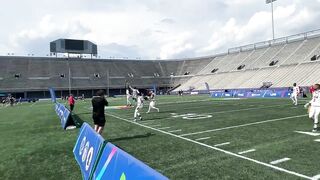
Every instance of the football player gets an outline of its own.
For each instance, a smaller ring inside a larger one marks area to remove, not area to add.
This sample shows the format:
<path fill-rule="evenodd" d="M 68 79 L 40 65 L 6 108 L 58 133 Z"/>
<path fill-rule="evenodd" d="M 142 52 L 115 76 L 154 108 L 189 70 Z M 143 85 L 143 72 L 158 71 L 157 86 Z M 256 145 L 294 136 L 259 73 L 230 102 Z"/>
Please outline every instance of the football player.
<path fill-rule="evenodd" d="M 320 86 L 319 84 L 315 84 L 314 86 L 314 90 L 312 98 L 312 100 L 306 104 L 305 103 L 305 108 L 309 108 L 307 107 L 310 106 L 309 111 L 309 118 L 314 120 L 314 124 L 312 132 L 317 132 L 318 125 L 319 121 L 318 119 L 320 112 Z"/>
<path fill-rule="evenodd" d="M 133 101 L 134 99 L 137 103 L 137 98 L 139 93 L 140 93 L 138 89 L 134 88 L 133 89 L 130 85 L 129 87 L 132 91 L 132 95 Z"/>
<path fill-rule="evenodd" d="M 155 101 L 156 103 L 155 98 L 155 93 L 152 91 L 149 92 L 149 97 L 150 103 L 149 104 L 149 108 L 147 112 L 148 113 L 149 113 L 151 109 L 156 109 L 159 113 L 159 108 L 155 107 Z"/>
<path fill-rule="evenodd" d="M 136 123 L 137 119 L 138 117 L 140 121 L 141 119 L 142 121 L 142 119 L 141 115 L 139 111 L 140 110 L 143 108 L 143 104 L 144 98 L 143 100 L 143 95 L 139 93 L 140 94 L 137 94 L 136 102 L 137 100 L 137 102 L 134 114 L 134 120 Z"/>
<path fill-rule="evenodd" d="M 131 106 L 132 105 L 130 100 L 131 96 L 130 91 L 129 93 L 129 89 L 126 89 L 126 96 L 127 102 L 127 106 Z"/>
<path fill-rule="evenodd" d="M 294 105 L 298 105 L 298 99 L 297 98 L 300 92 L 300 90 L 299 85 L 298 87 L 296 83 L 294 83 L 292 89 L 292 93 L 290 97 L 292 100 Z"/>

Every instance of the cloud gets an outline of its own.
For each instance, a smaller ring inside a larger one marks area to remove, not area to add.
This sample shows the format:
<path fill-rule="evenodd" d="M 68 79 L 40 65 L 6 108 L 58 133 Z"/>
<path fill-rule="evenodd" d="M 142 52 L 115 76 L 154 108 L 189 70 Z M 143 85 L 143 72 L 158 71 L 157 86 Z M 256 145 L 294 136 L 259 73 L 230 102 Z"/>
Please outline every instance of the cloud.
<path fill-rule="evenodd" d="M 161 23 L 172 24 L 176 23 L 174 22 L 176 21 L 170 18 L 165 18 L 161 20 Z"/>
<path fill-rule="evenodd" d="M 192 44 L 189 40 L 191 36 L 191 33 L 185 32 L 174 36 L 173 36 L 167 39 L 165 44 L 163 45 L 162 46 L 160 50 L 160 57 L 161 59 L 176 58 L 180 56 L 178 55 L 182 55 L 185 53 L 183 52 L 188 52 L 193 49 L 193 45 Z"/>
<path fill-rule="evenodd" d="M 209 41 L 208 40 L 208 45 L 198 50 L 198 54 L 209 54 L 213 52 L 217 52 L 226 51 L 226 49 L 235 46 L 239 46 L 251 43 L 272 39 L 271 20 L 271 12 L 265 11 L 261 11 L 255 13 L 245 24 L 241 24 L 236 18 L 230 18 L 222 27 L 217 30 L 213 32 Z M 276 37 L 280 37 L 285 36 L 296 33 L 302 32 L 307 30 L 316 22 L 319 17 L 306 7 L 299 9 L 294 5 L 283 6 L 277 7 L 274 12 L 275 26 L 275 31 Z"/>
<path fill-rule="evenodd" d="M 133 58 L 140 57 L 144 59 L 167 58 L 177 58 L 210 55 L 220 52 L 226 52 L 228 48 L 266 40 L 272 38 L 271 27 L 271 16 L 270 7 L 264 1 L 250 0 L 202 0 L 201 2 L 192 0 L 174 1 L 170 0 L 120 0 L 98 1 L 94 3 L 88 0 L 73 0 L 67 1 L 59 0 L 55 1 L 45 0 L 41 1 L 31 0 L 27 3 L 16 0 L 4 2 L 3 6 L 7 7 L 0 12 L 0 20 L 3 24 L 0 35 L 0 53 L 17 52 L 26 54 L 31 53 L 42 55 L 48 54 L 50 41 L 60 38 L 86 39 L 98 44 L 98 50 L 101 57 L 126 57 Z M 313 0 L 282 0 L 275 3 L 275 31 L 277 37 L 289 35 L 318 28 L 317 21 L 320 17 L 320 2 Z"/>

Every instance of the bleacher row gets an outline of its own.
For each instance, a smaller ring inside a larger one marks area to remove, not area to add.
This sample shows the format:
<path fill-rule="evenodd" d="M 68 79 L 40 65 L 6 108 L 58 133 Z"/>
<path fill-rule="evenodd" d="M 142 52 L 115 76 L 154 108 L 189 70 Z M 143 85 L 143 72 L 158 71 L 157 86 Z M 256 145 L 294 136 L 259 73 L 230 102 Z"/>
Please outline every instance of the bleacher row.
<path fill-rule="evenodd" d="M 210 89 L 227 89 L 250 88 L 261 88 L 264 82 L 271 82 L 273 87 L 289 87 L 295 82 L 302 86 L 307 86 L 319 82 L 320 76 L 318 69 L 320 66 L 320 61 L 311 61 L 312 57 L 320 54 L 320 37 L 315 37 L 313 38 L 306 38 L 303 40 L 299 40 L 277 44 L 259 48 L 255 48 L 251 50 L 235 52 L 222 55 L 215 58 L 204 68 L 176 90 L 206 90 L 205 81 L 209 84 Z"/>
<path fill-rule="evenodd" d="M 208 57 L 171 60 L 131 60 L 89 59 L 38 57 L 26 57 L 0 56 L 0 62 L 1 66 L 0 75 L 0 90 L 5 91 L 16 91 L 45 90 L 51 86 L 61 90 L 70 88 L 77 89 L 116 88 L 123 88 L 126 82 L 137 87 L 149 87 L 156 85 L 159 87 L 174 87 L 181 83 L 182 85 L 175 90 L 206 90 L 205 83 L 206 81 L 212 89 L 260 88 L 264 82 L 271 82 L 273 87 L 286 87 L 290 86 L 295 82 L 302 86 L 307 86 L 318 81 L 320 74 L 317 70 L 320 65 L 318 60 L 320 53 L 320 36 L 309 36 L 306 34 L 302 38 L 296 39 L 287 39 L 279 41 L 268 41 L 231 49 L 227 53 Z M 312 57 L 315 61 L 311 61 Z"/>
<path fill-rule="evenodd" d="M 194 60 L 151 61 L 145 60 L 98 60 L 78 59 L 72 58 L 68 59 L 64 58 L 16 57 L 10 57 L 2 56 L 0 59 L 1 66 L 0 77 L 0 90 L 42 90 L 52 86 L 58 89 L 68 89 L 69 85 L 74 89 L 90 89 L 106 87 L 115 88 L 123 88 L 126 82 L 138 87 L 149 87 L 153 85 L 169 87 L 187 80 L 185 74 L 195 74 L 212 60 L 208 59 Z"/>

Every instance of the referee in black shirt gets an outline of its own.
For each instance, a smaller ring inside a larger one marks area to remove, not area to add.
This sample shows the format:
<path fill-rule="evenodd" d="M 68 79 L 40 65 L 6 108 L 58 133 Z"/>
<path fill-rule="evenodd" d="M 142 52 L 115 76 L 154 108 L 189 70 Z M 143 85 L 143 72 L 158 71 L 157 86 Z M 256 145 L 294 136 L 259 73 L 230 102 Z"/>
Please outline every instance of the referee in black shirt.
<path fill-rule="evenodd" d="M 108 106 L 108 102 L 105 98 L 104 95 L 105 95 L 103 90 L 99 90 L 98 92 L 97 90 L 97 96 L 94 96 L 92 99 L 92 103 L 93 111 L 92 116 L 94 123 L 94 128 L 97 133 L 102 134 L 102 132 L 104 128 L 106 120 L 105 119 L 105 106 Z"/>

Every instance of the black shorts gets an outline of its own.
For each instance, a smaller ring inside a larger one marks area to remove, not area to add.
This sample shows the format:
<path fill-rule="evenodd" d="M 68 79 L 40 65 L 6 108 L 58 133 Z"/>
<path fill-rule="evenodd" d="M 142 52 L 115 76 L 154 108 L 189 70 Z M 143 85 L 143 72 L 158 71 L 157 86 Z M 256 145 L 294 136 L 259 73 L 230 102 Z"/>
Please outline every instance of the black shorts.
<path fill-rule="evenodd" d="M 74 107 L 75 106 L 71 104 L 70 107 L 70 111 L 73 111 Z"/>
<path fill-rule="evenodd" d="M 94 125 L 96 125 L 104 127 L 106 122 L 105 117 L 103 116 L 93 116 Z"/>

